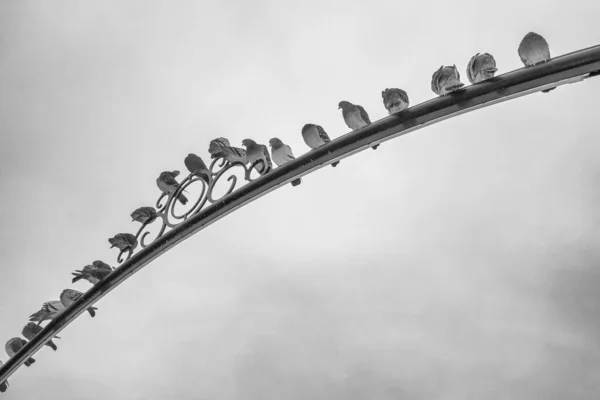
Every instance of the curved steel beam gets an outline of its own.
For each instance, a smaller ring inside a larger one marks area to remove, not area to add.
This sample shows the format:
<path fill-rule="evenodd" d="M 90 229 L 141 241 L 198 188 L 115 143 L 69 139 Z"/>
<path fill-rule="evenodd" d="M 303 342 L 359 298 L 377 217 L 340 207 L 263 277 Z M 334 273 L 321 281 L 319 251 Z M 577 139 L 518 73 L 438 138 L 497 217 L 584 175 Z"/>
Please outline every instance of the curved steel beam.
<path fill-rule="evenodd" d="M 154 259 L 196 233 L 241 207 L 290 182 L 295 179 L 377 144 L 458 115 L 491 105 L 560 85 L 577 82 L 600 74 L 600 45 L 558 57 L 546 63 L 532 67 L 519 69 L 466 88 L 443 97 L 438 97 L 377 121 L 359 130 L 344 135 L 317 149 L 302 155 L 294 161 L 277 168 L 227 195 L 195 213 L 132 256 L 125 261 L 110 275 L 83 294 L 79 300 L 46 325 L 42 331 L 17 354 L 0 367 L 0 382 L 11 376 L 26 360 L 40 349 L 49 340 L 72 322 L 87 309 Z"/>

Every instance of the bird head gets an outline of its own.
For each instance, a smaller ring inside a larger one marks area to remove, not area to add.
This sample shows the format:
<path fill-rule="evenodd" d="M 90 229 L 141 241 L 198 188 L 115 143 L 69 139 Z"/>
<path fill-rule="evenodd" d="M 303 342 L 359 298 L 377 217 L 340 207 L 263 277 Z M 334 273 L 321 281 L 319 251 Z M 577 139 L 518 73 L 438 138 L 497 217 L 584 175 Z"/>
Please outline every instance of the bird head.
<path fill-rule="evenodd" d="M 340 101 L 338 105 L 338 109 L 345 109 L 352 106 L 352 104 L 350 102 L 346 101 Z"/>
<path fill-rule="evenodd" d="M 303 135 L 308 129 L 310 129 L 316 125 L 313 124 L 305 124 L 302 129 L 301 131 Z"/>
<path fill-rule="evenodd" d="M 282 146 L 283 144 L 283 142 L 278 138 L 271 138 L 269 142 L 270 146 Z"/>
<path fill-rule="evenodd" d="M 250 139 L 245 139 L 242 141 L 242 145 L 248 147 L 256 145 L 256 142 L 254 140 Z"/>
<path fill-rule="evenodd" d="M 111 270 L 114 268 L 100 260 L 95 260 L 92 264 L 94 268 L 101 269 L 107 269 Z"/>
<path fill-rule="evenodd" d="M 25 327 L 24 330 L 27 329 L 34 333 L 40 330 L 38 325 L 37 325 L 33 322 L 28 322 Z"/>

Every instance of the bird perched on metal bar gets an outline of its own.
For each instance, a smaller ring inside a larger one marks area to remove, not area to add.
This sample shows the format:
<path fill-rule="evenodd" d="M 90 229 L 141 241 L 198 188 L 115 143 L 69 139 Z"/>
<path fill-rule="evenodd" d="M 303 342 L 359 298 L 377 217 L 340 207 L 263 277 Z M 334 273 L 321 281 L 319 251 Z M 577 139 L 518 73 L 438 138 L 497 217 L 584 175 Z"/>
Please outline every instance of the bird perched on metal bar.
<path fill-rule="evenodd" d="M 9 386 L 8 380 L 7 379 L 0 383 L 0 393 L 2 393 L 6 392 L 6 391 Z M 4 362 L 0 361 L 0 367 L 2 367 L 3 363 Z"/>
<path fill-rule="evenodd" d="M 468 79 L 471 84 L 475 84 L 480 82 L 484 80 L 492 78 L 497 70 L 496 66 L 496 62 L 494 58 L 491 54 L 487 53 L 482 54 L 478 53 L 472 57 L 469 62 L 466 71 Z"/>
<path fill-rule="evenodd" d="M 442 66 L 433 74 L 431 84 L 431 88 L 434 93 L 441 96 L 446 95 L 463 87 L 464 85 L 460 80 L 460 76 L 458 71 L 455 65 L 451 66 Z"/>
<path fill-rule="evenodd" d="M 155 220 L 157 216 L 156 210 L 152 207 L 140 207 L 131 213 L 132 221 L 136 221 L 142 223 L 149 223 Z"/>
<path fill-rule="evenodd" d="M 269 152 L 266 146 L 261 144 L 257 144 L 254 140 L 250 139 L 244 139 L 241 144 L 246 147 L 246 153 L 247 161 L 252 165 L 257 162 L 256 167 L 260 175 L 263 175 L 269 172 L 272 168 L 272 164 Z M 261 165 L 259 170 L 258 165 Z M 262 162 L 258 162 L 259 160 Z"/>
<path fill-rule="evenodd" d="M 326 132 L 320 125 L 310 124 L 305 124 L 301 130 L 302 136 L 306 144 L 313 150 L 318 148 L 331 141 L 331 140 Z M 334 168 L 340 163 L 337 161 L 331 164 Z"/>
<path fill-rule="evenodd" d="M 107 239 L 111 245 L 110 249 L 111 248 L 116 247 L 121 251 L 132 250 L 137 246 L 138 242 L 134 235 L 129 233 L 118 233 L 112 238 Z"/>
<path fill-rule="evenodd" d="M 295 159 L 292 150 L 290 146 L 285 144 L 278 138 L 272 138 L 269 142 L 271 148 L 272 158 L 277 166 L 281 166 Z M 301 184 L 301 178 L 297 178 L 291 182 L 292 186 L 297 186 Z"/>
<path fill-rule="evenodd" d="M 386 88 L 382 93 L 383 103 L 388 112 L 389 115 L 398 112 L 402 111 L 409 107 L 409 99 L 406 91 L 396 88 Z"/>
<path fill-rule="evenodd" d="M 42 327 L 32 322 L 28 322 L 25 326 L 22 331 L 22 334 L 26 339 L 31 340 L 44 329 Z M 57 346 L 53 341 L 52 339 L 45 343 L 45 345 L 50 347 L 55 351 L 57 350 Z M 60 339 L 57 335 L 53 338 Z"/>
<path fill-rule="evenodd" d="M 537 64 L 546 62 L 551 59 L 548 42 L 539 34 L 532 32 L 528 32 L 522 40 L 518 48 L 518 53 L 523 63 L 526 67 L 537 65 Z"/>
<path fill-rule="evenodd" d="M 190 173 L 194 174 L 201 178 L 208 185 L 210 181 L 210 174 L 208 169 L 202 158 L 195 154 L 191 153 L 185 158 L 184 163 Z"/>
<path fill-rule="evenodd" d="M 546 62 L 551 59 L 549 45 L 543 36 L 533 32 L 528 32 L 522 40 L 518 48 L 518 53 L 521 60 L 526 67 L 534 66 L 538 64 Z M 542 91 L 543 93 L 547 93 L 557 88 L 556 87 L 548 89 Z"/>
<path fill-rule="evenodd" d="M 84 294 L 80 292 L 72 289 L 65 289 L 60 296 L 60 300 L 64 307 L 68 308 Z M 87 310 L 91 317 L 95 317 L 95 313 L 96 307 L 89 307 Z"/>
<path fill-rule="evenodd" d="M 43 304 L 40 310 L 34 313 L 29 317 L 31 321 L 36 322 L 37 320 L 39 326 L 44 320 L 52 320 L 62 312 L 65 308 L 61 302 L 62 301 L 50 301 Z"/>
<path fill-rule="evenodd" d="M 218 158 L 222 158 L 231 163 L 238 163 L 247 164 L 246 151 L 242 148 L 234 147 L 230 146 L 230 142 L 225 138 L 221 137 L 211 141 L 209 147 L 209 151 L 212 159 Z"/>
<path fill-rule="evenodd" d="M 99 260 L 95 260 L 91 265 L 84 266 L 82 270 L 77 270 L 72 273 L 74 277 L 71 282 L 74 283 L 79 280 L 84 279 L 94 285 L 102 280 L 108 276 L 114 269 L 114 268 L 103 262 Z"/>
<path fill-rule="evenodd" d="M 179 188 L 179 184 L 176 178 L 180 173 L 180 172 L 176 170 L 174 171 L 165 171 L 160 174 L 156 181 L 158 187 L 163 193 L 168 194 L 174 194 L 177 190 Z M 177 196 L 177 200 L 178 200 L 184 205 L 189 201 L 181 191 Z"/>
<path fill-rule="evenodd" d="M 6 353 L 12 358 L 16 354 L 18 353 L 27 342 L 26 340 L 19 337 L 14 337 L 6 342 L 5 349 Z M 36 360 L 31 357 L 23 364 L 28 367 L 32 365 Z"/>
<path fill-rule="evenodd" d="M 338 109 L 342 109 L 342 114 L 345 122 L 348 127 L 354 131 L 362 128 L 372 123 L 371 122 L 368 115 L 366 111 L 363 107 L 359 105 L 355 105 L 347 101 L 341 101 L 338 105 Z M 380 145 L 376 145 L 372 147 L 375 150 Z"/>

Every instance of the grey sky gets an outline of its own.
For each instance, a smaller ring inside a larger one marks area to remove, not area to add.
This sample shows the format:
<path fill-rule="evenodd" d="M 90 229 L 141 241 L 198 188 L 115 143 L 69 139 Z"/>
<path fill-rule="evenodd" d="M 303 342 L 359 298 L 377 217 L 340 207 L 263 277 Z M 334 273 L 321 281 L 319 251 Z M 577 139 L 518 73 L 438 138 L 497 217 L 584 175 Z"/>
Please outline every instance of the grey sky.
<path fill-rule="evenodd" d="M 598 100 L 600 78 L 477 111 L 387 143 L 306 177 L 299 188 L 284 187 L 222 220 L 163 256 L 97 304 L 99 311 L 93 320 L 86 314 L 64 331 L 56 353 L 46 348 L 36 355 L 38 363 L 15 374 L 4 399 L 264 399 L 593 399 L 600 389 L 599 249 L 600 151 Z M 30 314 L 67 287 L 85 291 L 89 283 L 70 284 L 70 272 L 98 258 L 116 266 L 107 238 L 118 232 L 136 232 L 128 214 L 139 206 L 153 205 L 159 193 L 154 180 L 163 169 L 184 169 L 183 158 L 192 151 L 206 158 L 209 140 L 222 135 L 238 146 L 247 136 L 265 144 L 275 135 L 291 145 L 297 155 L 307 151 L 299 132 L 304 122 L 320 123 L 334 138 L 347 132 L 336 103 L 343 99 L 363 105 L 374 121 L 386 115 L 379 93 L 388 86 L 406 89 L 413 105 L 431 98 L 430 76 L 441 64 L 456 64 L 464 80 L 466 63 L 475 52 L 492 52 L 502 73 L 522 66 L 515 48 L 529 30 L 545 35 L 555 56 L 600 43 L 597 1 L 509 1 L 495 4 L 472 1 L 433 2 L 367 1 L 205 1 L 201 2 L 109 1 L 98 2 L 6 0 L 0 4 L 0 267 L 0 341 L 18 335 Z"/>

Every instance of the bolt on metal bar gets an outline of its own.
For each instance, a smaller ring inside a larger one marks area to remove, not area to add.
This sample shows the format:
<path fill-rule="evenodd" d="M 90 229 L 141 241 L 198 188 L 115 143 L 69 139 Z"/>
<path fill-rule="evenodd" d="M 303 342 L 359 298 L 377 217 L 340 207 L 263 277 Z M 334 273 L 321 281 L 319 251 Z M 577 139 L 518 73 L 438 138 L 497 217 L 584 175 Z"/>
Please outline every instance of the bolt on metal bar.
<path fill-rule="evenodd" d="M 8 378 L 31 356 L 43 347 L 45 343 L 65 328 L 87 309 L 150 262 L 189 237 L 241 207 L 298 178 L 374 145 L 456 116 L 488 106 L 561 85 L 578 82 L 600 74 L 600 45 L 558 57 L 540 65 L 519 69 L 465 88 L 446 96 L 438 97 L 377 121 L 359 130 L 346 134 L 317 149 L 313 150 L 243 186 L 195 214 L 126 260 L 107 277 L 83 294 L 79 300 L 46 325 L 40 333 L 0 368 L 0 383 Z"/>

